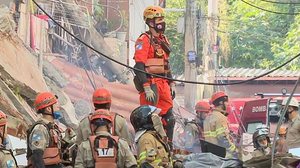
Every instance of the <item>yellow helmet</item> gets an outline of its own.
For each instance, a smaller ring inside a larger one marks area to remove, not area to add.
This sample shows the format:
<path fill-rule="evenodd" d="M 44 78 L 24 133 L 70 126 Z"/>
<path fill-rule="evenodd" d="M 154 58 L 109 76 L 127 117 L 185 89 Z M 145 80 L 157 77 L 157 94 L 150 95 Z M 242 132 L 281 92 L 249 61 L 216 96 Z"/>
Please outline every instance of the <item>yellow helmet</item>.
<path fill-rule="evenodd" d="M 156 17 L 163 17 L 165 16 L 164 9 L 159 6 L 148 6 L 144 11 L 143 15 L 144 17 L 145 22 L 146 20 L 147 19 L 152 19 Z"/>

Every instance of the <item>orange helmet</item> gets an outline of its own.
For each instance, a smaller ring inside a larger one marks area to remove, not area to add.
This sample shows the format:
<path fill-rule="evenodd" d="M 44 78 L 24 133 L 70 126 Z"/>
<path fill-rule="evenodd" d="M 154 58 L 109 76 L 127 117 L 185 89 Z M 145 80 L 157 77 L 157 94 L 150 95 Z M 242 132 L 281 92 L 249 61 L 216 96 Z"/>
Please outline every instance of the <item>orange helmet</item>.
<path fill-rule="evenodd" d="M 58 102 L 57 97 L 57 96 L 49 92 L 42 92 L 37 95 L 35 100 L 34 105 L 37 111 L 38 110 L 45 108 Z"/>
<path fill-rule="evenodd" d="M 7 122 L 7 118 L 5 113 L 0 110 L 0 126 L 5 126 Z"/>
<path fill-rule="evenodd" d="M 104 88 L 99 88 L 101 89 L 98 89 L 94 91 L 92 99 L 94 104 L 102 104 L 111 103 L 111 94 L 109 90 L 108 92 L 108 90 Z"/>
<path fill-rule="evenodd" d="M 216 104 L 214 102 L 218 99 L 223 97 L 227 97 L 229 96 L 224 93 L 225 92 L 219 91 L 221 92 L 217 92 L 212 95 L 210 102 L 213 104 Z"/>
<path fill-rule="evenodd" d="M 144 17 L 145 22 L 146 20 L 147 19 L 152 19 L 158 17 L 163 17 L 165 16 L 164 9 L 159 6 L 148 6 L 144 11 L 143 15 Z"/>
<path fill-rule="evenodd" d="M 211 108 L 208 102 L 200 101 L 196 104 L 195 108 L 196 112 L 196 113 L 201 112 L 209 113 L 207 112 L 209 112 Z"/>
<path fill-rule="evenodd" d="M 91 121 L 98 119 L 105 119 L 111 122 L 112 122 L 112 117 L 109 112 L 108 110 L 97 110 L 97 111 L 93 113 L 90 119 L 91 119 Z"/>
<path fill-rule="evenodd" d="M 286 128 L 284 127 L 280 127 L 278 134 L 281 135 L 287 134 L 286 133 Z"/>

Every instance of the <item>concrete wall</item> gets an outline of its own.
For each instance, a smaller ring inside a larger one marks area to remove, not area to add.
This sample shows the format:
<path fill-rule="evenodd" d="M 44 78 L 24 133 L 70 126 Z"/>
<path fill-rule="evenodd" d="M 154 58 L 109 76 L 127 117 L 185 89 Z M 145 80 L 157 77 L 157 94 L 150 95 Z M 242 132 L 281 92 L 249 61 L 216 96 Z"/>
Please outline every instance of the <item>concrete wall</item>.
<path fill-rule="evenodd" d="M 0 0 L 0 5 L 4 5 L 9 7 L 11 2 L 13 1 L 11 0 Z"/>
<path fill-rule="evenodd" d="M 129 59 L 129 64 L 130 66 L 134 66 L 134 62 L 133 58 L 135 49 L 135 47 L 134 47 L 136 39 L 138 38 L 141 33 L 145 32 L 147 27 L 143 19 L 143 12 L 146 7 L 152 5 L 156 5 L 158 4 L 158 0 L 130 0 L 129 3 L 129 9 L 130 13 L 129 20 L 130 20 L 129 25 Z"/>

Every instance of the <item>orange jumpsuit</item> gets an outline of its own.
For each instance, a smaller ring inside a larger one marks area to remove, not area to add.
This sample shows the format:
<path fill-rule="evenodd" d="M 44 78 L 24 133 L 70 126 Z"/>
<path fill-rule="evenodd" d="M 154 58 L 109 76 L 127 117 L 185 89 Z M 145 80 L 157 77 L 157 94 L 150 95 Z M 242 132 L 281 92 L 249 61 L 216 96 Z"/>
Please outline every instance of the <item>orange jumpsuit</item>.
<path fill-rule="evenodd" d="M 152 105 L 157 107 L 161 109 L 160 115 L 162 118 L 162 122 L 166 131 L 169 140 L 172 141 L 173 137 L 173 131 L 175 123 L 175 120 L 172 112 L 173 102 L 170 87 L 170 81 L 166 79 L 152 76 L 139 72 L 135 72 L 140 81 L 143 85 L 147 85 L 156 84 L 157 88 L 157 100 L 154 104 L 146 100 L 145 92 L 141 91 L 140 93 L 140 105 Z M 170 43 L 164 35 L 160 35 L 157 37 L 155 37 L 148 32 L 142 34 L 137 40 L 135 46 L 135 50 L 134 59 L 136 63 L 135 68 L 145 71 L 145 66 L 148 60 L 152 58 L 163 58 L 164 62 L 164 74 L 158 74 L 164 76 L 172 78 L 170 71 L 169 64 L 169 56 L 170 50 L 167 51 L 169 48 Z M 170 145 L 172 148 L 172 144 L 170 141 Z"/>
<path fill-rule="evenodd" d="M 162 109 L 160 115 L 162 116 L 167 113 L 168 110 L 173 107 L 173 103 L 170 90 L 169 81 L 165 79 L 155 77 L 151 78 L 147 76 L 148 81 L 147 81 L 149 84 L 154 83 L 157 85 L 158 93 L 158 100 L 157 104 L 151 104 L 153 103 L 147 101 L 145 96 L 145 92 L 141 92 L 140 95 L 140 104 L 143 105 L 153 105 L 161 109 Z M 159 57 L 155 55 L 155 48 L 153 43 L 151 39 L 151 36 L 145 33 L 144 32 L 137 40 L 135 46 L 135 53 L 134 58 L 136 63 L 140 62 L 141 63 L 146 64 L 148 58 L 155 58 Z M 163 34 L 155 39 L 160 40 L 166 42 L 168 45 L 169 43 L 167 39 Z M 163 57 L 167 62 L 169 58 L 169 55 L 165 52 L 163 52 Z M 165 73 L 166 76 L 171 77 L 170 75 L 166 74 Z M 156 47 L 160 47 L 159 43 Z"/>

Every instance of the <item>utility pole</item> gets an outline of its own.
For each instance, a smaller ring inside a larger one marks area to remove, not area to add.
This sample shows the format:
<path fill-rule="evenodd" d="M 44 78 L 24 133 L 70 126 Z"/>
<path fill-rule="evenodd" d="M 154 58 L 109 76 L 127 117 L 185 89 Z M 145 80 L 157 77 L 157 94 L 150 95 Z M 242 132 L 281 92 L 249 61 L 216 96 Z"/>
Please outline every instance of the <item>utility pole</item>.
<path fill-rule="evenodd" d="M 196 37 L 197 33 L 197 24 L 196 11 L 197 13 L 196 6 L 196 0 L 187 0 L 186 3 L 185 24 L 185 31 L 184 35 L 185 39 L 185 69 L 184 73 L 185 77 L 185 80 L 194 81 L 198 80 L 197 79 L 197 75 L 196 62 L 192 59 L 196 57 L 197 53 L 196 54 L 197 48 L 197 41 Z M 184 104 L 187 109 L 192 110 L 195 104 L 195 100 L 197 92 L 197 88 L 195 84 L 191 84 L 185 83 L 184 90 Z"/>
<path fill-rule="evenodd" d="M 203 64 L 204 68 L 203 79 L 208 82 L 213 83 L 215 82 L 215 72 L 218 67 L 217 55 L 219 46 L 217 44 L 217 31 L 215 30 L 217 26 L 218 6 L 218 0 L 209 0 L 208 3 L 208 14 L 206 31 L 205 35 L 206 35 L 204 42 L 203 53 Z M 214 92 L 214 87 L 209 85 L 205 85 L 203 91 L 203 98 L 210 98 L 211 96 Z"/>

